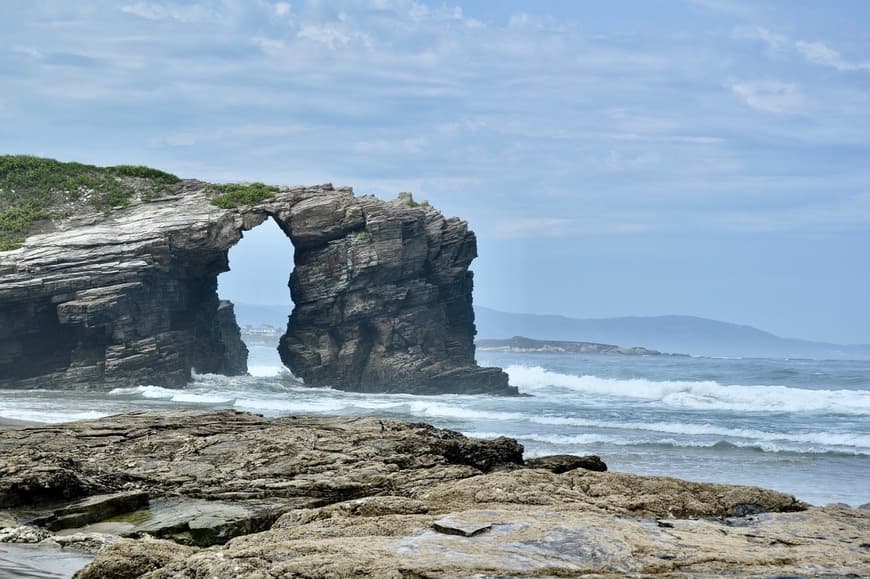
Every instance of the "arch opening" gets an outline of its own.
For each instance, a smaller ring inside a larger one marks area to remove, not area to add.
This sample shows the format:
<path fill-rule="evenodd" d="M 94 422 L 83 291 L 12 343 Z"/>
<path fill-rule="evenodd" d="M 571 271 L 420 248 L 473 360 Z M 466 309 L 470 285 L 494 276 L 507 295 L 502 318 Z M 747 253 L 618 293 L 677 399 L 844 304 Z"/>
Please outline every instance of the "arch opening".
<path fill-rule="evenodd" d="M 247 372 L 255 376 L 274 376 L 286 371 L 278 353 L 279 340 L 286 330 L 288 320 L 293 308 L 288 282 L 294 266 L 294 248 L 291 241 L 271 215 L 265 222 L 243 233 L 242 239 L 228 251 L 228 270 L 218 276 L 218 295 L 220 300 L 232 302 L 242 341 L 247 348 Z"/>

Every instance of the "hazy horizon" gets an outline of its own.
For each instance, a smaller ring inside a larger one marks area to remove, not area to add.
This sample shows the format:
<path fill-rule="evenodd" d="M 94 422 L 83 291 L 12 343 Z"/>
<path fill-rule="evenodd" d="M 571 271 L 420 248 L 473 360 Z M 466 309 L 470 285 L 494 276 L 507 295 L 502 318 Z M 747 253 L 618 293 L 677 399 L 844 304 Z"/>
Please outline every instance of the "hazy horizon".
<path fill-rule="evenodd" d="M 192 0 L 46 0 L 0 4 L 1 150 L 104 165 L 143 164 L 203 180 L 347 185 L 385 199 L 407 190 L 449 215 L 466 219 L 478 236 L 480 258 L 474 261 L 476 303 L 499 310 L 590 318 L 680 314 L 750 325 L 781 336 L 835 343 L 870 343 L 870 267 L 866 266 L 870 234 L 870 4 L 857 0 L 823 3 L 807 1 L 689 0 L 602 3 L 379 0 L 292 1 Z M 251 267 L 236 286 L 262 300 L 287 291 L 287 240 L 267 228 L 250 232 L 233 256 Z"/>

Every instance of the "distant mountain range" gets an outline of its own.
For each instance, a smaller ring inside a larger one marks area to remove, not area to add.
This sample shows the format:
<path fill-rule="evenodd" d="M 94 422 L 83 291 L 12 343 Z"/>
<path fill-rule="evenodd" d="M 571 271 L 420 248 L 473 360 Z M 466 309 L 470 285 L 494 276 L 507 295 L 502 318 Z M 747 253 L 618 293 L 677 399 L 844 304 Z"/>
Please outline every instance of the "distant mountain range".
<path fill-rule="evenodd" d="M 624 347 L 640 346 L 665 352 L 707 356 L 837 359 L 870 359 L 870 345 L 841 345 L 780 337 L 753 327 L 689 316 L 628 317 L 593 319 L 578 319 L 555 315 L 521 314 L 503 312 L 476 305 L 475 310 L 478 339 L 502 339 L 518 336 L 546 340 L 565 340 L 617 344 Z"/>
<path fill-rule="evenodd" d="M 870 359 L 870 344 L 856 345 L 843 345 L 780 337 L 754 327 L 689 316 L 622 317 L 618 318 L 580 319 L 554 315 L 522 314 L 504 312 L 476 305 L 475 310 L 478 340 L 491 339 L 506 339 L 519 336 L 540 340 L 590 342 L 619 345 L 626 348 L 640 347 L 658 350 L 662 352 L 721 357 L 751 357 L 841 359 Z M 293 306 L 259 305 L 237 303 L 234 308 L 240 326 L 255 326 L 270 325 L 283 331 Z"/>

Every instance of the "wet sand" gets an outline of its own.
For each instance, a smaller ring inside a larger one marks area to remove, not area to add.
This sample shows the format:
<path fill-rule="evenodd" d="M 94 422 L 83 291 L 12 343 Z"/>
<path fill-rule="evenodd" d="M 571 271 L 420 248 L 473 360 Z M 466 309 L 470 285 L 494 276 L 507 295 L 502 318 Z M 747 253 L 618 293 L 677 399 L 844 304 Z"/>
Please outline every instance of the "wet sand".
<path fill-rule="evenodd" d="M 42 579 L 65 579 L 70 578 L 92 560 L 94 556 L 78 553 L 61 551 L 59 547 L 46 545 L 0 544 L 0 579 L 19 579 L 23 578 Z"/>

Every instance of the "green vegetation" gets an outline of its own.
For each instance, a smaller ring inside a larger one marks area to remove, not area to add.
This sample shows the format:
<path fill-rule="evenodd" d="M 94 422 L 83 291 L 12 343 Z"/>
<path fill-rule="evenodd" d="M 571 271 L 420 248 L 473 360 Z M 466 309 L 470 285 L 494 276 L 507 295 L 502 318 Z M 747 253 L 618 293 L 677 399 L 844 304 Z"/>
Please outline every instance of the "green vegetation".
<path fill-rule="evenodd" d="M 356 239 L 359 241 L 368 241 L 370 238 L 370 233 L 364 230 L 359 232 L 356 235 Z"/>
<path fill-rule="evenodd" d="M 48 210 L 27 206 L 19 206 L 0 211 L 0 251 L 6 251 L 17 249 L 21 244 L 30 228 L 31 224 L 37 221 L 51 218 L 52 214 Z"/>
<path fill-rule="evenodd" d="M 0 251 L 7 251 L 19 247 L 34 223 L 41 220 L 59 218 L 63 213 L 63 206 L 71 202 L 86 201 L 98 209 L 108 211 L 115 207 L 128 205 L 135 195 L 148 196 L 164 191 L 167 186 L 180 181 L 177 176 L 147 167 L 124 165 L 112 167 L 100 167 L 78 163 L 65 163 L 54 160 L 22 155 L 0 157 Z"/>
<path fill-rule="evenodd" d="M 253 183 L 249 184 L 235 184 L 217 185 L 212 187 L 220 193 L 210 201 L 214 205 L 226 209 L 234 208 L 243 205 L 250 205 L 259 203 L 273 197 L 276 190 L 276 188 L 260 183 Z"/>
<path fill-rule="evenodd" d="M 408 206 L 414 208 L 420 207 L 425 208 L 429 208 L 431 207 L 430 203 L 426 200 L 424 200 L 421 202 L 417 202 L 412 199 L 411 198 L 408 202 Z"/>
<path fill-rule="evenodd" d="M 105 169 L 118 177 L 132 177 L 152 180 L 168 184 L 172 184 L 177 183 L 180 179 L 176 176 L 172 174 L 145 166 L 119 165 L 120 166 L 109 167 Z"/>

